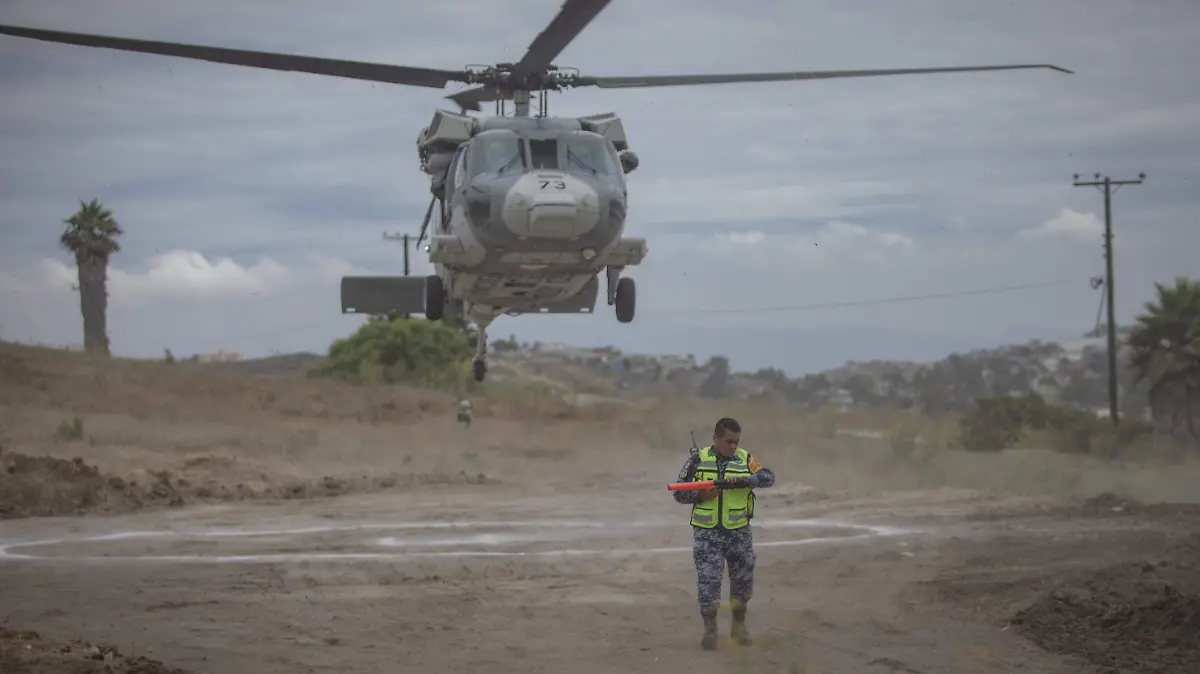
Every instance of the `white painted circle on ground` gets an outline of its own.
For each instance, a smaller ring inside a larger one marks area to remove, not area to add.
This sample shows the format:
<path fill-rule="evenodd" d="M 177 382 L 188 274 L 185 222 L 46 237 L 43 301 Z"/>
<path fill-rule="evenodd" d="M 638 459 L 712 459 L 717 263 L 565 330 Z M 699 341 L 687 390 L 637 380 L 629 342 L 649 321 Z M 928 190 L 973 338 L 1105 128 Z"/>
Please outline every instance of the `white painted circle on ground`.
<path fill-rule="evenodd" d="M 692 546 L 602 547 L 605 540 L 620 542 L 629 528 L 678 530 L 680 522 L 637 522 L 620 524 L 562 520 L 526 520 L 522 521 L 485 521 L 368 523 L 273 529 L 198 529 L 129 531 L 38 540 L 0 541 L 0 561 L 175 562 L 210 563 L 264 563 L 351 560 L 398 560 L 423 558 L 625 556 L 689 552 Z M 778 539 L 769 535 L 755 542 L 756 547 L 771 548 L 842 542 L 919 533 L 911 529 L 820 519 L 784 519 L 754 524 L 755 530 L 810 529 L 815 534 L 803 537 Z M 134 541 L 176 549 L 135 555 L 118 549 L 108 554 L 79 554 L 81 548 Z M 586 541 L 584 546 L 570 547 L 560 545 L 568 541 Z M 449 535 L 436 533 L 448 530 L 475 530 Z M 315 549 L 322 546 L 339 548 L 328 552 Z M 375 535 L 385 531 L 402 532 L 387 536 Z M 200 547 L 204 552 L 183 552 Z"/>

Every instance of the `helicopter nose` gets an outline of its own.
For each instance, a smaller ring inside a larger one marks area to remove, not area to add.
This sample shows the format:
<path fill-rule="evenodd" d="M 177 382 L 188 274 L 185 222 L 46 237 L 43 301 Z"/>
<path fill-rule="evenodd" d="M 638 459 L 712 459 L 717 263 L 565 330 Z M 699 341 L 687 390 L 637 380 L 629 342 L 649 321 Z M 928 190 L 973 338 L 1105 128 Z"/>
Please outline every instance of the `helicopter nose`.
<path fill-rule="evenodd" d="M 592 229 L 599 221 L 599 199 L 595 191 L 585 184 L 569 176 L 547 173 L 526 175 L 512 187 L 506 201 L 504 212 L 504 220 L 510 231 L 524 237 L 567 238 L 578 236 Z"/>

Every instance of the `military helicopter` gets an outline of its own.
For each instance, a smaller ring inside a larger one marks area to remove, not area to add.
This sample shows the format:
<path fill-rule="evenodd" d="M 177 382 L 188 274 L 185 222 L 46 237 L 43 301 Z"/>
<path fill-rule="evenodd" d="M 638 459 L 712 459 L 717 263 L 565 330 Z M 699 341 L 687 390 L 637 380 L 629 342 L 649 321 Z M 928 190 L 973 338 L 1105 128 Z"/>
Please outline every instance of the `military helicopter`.
<path fill-rule="evenodd" d="M 385 315 L 423 313 L 428 320 L 441 320 L 447 308 L 477 325 L 479 339 L 473 362 L 474 379 L 484 381 L 487 369 L 487 329 L 498 316 L 534 313 L 592 313 L 598 296 L 600 271 L 605 271 L 607 304 L 614 307 L 618 322 L 632 322 L 637 305 L 634 279 L 621 276 L 626 267 L 641 264 L 648 251 L 644 238 L 624 237 L 628 206 L 625 176 L 639 166 L 639 158 L 630 148 L 620 117 L 613 112 L 579 117 L 550 117 L 547 93 L 586 85 L 607 89 L 804 80 L 891 75 L 1046 68 L 1068 73 L 1073 71 L 1051 65 L 1006 65 L 872 70 L 608 77 L 582 76 L 577 70 L 555 66 L 552 62 L 612 0 L 565 0 L 556 16 L 536 38 L 520 61 L 453 71 L 144 40 L 0 25 L 1 34 L 60 43 L 163 55 L 236 65 L 441 89 L 451 82 L 480 85 L 446 96 L 457 104 L 459 113 L 439 108 L 416 140 L 421 169 L 430 177 L 432 197 L 416 245 L 424 241 L 436 211 L 434 230 L 425 249 L 436 273 L 426 277 L 388 276 L 343 277 L 341 287 L 342 313 Z M 494 102 L 493 116 L 471 116 L 485 102 Z"/>

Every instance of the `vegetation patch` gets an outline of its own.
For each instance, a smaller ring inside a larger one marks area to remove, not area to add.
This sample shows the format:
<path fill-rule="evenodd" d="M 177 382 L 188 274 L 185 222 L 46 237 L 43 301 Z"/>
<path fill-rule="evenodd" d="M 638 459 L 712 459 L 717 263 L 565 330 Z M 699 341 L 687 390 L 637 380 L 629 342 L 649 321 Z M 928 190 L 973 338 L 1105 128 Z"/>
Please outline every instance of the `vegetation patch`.
<path fill-rule="evenodd" d="M 475 334 L 468 335 L 449 323 L 395 318 L 366 321 L 353 335 L 335 341 L 330 347 L 328 358 L 310 371 L 313 377 L 330 377 L 357 383 L 407 383 L 438 388 L 456 388 L 467 381 L 463 375 L 473 353 Z"/>
<path fill-rule="evenodd" d="M 1140 444 L 1144 446 L 1153 441 L 1154 425 L 1148 421 L 1135 417 L 1125 417 L 1119 427 L 1114 428 L 1110 420 L 1080 409 L 1049 403 L 1035 392 L 1021 396 L 998 396 L 976 399 L 974 408 L 961 418 L 959 445 L 969 451 L 999 451 L 1022 445 L 1038 445 L 1059 451 L 1106 456 L 1113 456 Z"/>

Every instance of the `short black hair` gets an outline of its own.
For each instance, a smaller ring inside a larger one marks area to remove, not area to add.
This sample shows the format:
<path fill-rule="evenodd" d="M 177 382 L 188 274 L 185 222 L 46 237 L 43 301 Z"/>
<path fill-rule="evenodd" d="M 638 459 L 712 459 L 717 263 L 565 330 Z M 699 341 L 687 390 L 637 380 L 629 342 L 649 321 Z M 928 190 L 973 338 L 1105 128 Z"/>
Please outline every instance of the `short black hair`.
<path fill-rule="evenodd" d="M 727 418 L 722 418 L 717 421 L 714 428 L 714 434 L 719 437 L 722 436 L 724 431 L 728 430 L 736 433 L 740 433 L 742 429 L 739 423 L 734 419 L 726 417 Z"/>

